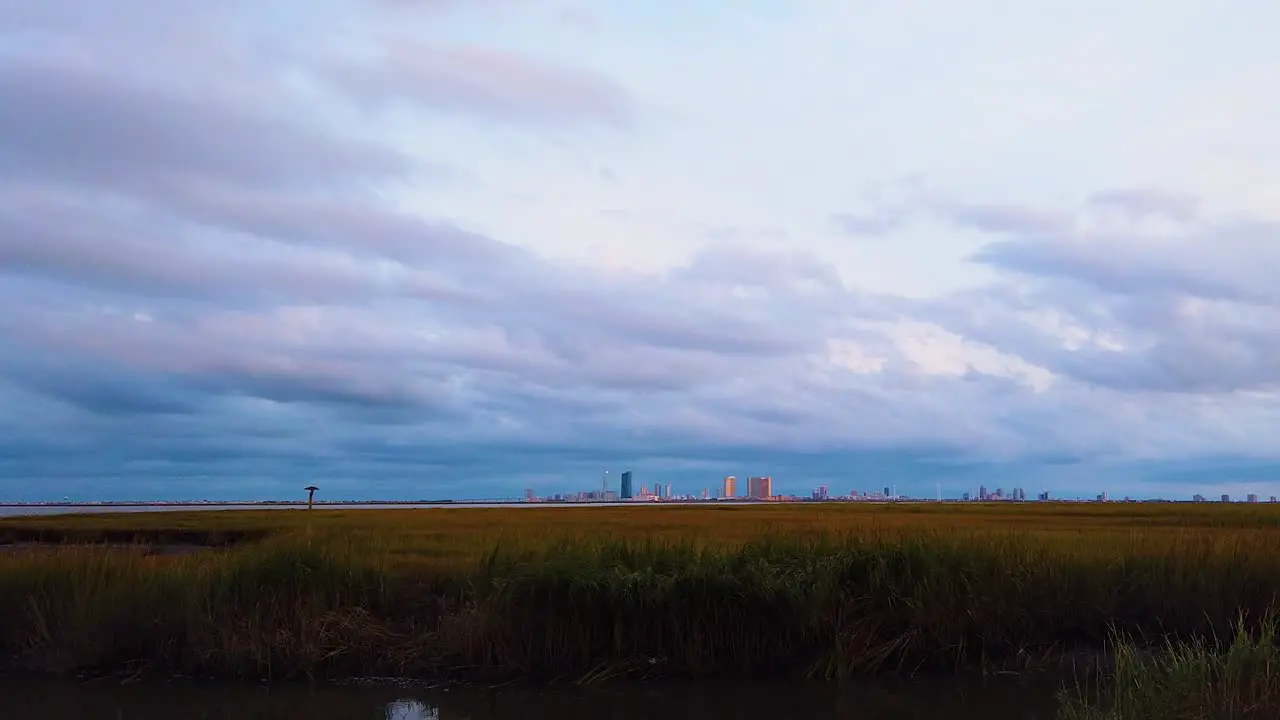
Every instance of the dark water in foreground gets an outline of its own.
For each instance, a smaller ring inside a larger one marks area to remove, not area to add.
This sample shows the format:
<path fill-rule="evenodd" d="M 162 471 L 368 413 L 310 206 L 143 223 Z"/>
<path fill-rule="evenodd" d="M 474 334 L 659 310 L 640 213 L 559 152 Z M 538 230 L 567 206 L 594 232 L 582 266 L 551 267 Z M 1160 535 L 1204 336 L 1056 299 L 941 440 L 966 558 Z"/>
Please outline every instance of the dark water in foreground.
<path fill-rule="evenodd" d="M 120 684 L 114 681 L 72 682 L 0 680 L 0 718 L 63 720 L 613 720 L 710 720 L 716 718 L 763 720 L 836 718 L 854 720 L 1049 720 L 1055 716 L 1054 691 L 1061 683 L 1045 679 L 960 682 L 951 680 L 870 685 L 780 684 L 767 682 L 630 684 L 587 688 L 560 686 L 534 688 L 510 686 L 493 689 L 440 689 L 375 686 L 320 687 L 239 685 L 199 683 Z"/>

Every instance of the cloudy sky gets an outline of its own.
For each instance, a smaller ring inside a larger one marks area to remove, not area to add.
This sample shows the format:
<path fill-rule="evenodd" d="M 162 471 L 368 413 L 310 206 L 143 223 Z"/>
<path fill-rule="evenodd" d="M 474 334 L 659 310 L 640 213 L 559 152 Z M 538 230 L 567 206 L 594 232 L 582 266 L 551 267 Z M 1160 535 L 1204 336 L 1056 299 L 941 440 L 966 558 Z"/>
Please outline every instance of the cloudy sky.
<path fill-rule="evenodd" d="M 697 492 L 725 474 L 774 474 L 779 491 L 871 489 L 959 493 L 979 484 L 1145 496 L 1280 491 L 1280 53 L 1280 3 L 1044 1 L 757 0 L 644 3 L 620 0 L 0 0 L 0 495 L 11 498 L 291 497 L 308 481 L 335 497 L 482 497 L 594 487 L 605 468 Z"/>

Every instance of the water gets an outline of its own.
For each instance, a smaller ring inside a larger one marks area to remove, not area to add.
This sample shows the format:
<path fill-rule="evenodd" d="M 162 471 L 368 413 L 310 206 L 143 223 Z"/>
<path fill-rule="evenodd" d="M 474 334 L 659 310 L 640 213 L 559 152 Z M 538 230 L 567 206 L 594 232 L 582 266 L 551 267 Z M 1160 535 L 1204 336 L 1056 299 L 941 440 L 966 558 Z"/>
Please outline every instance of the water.
<path fill-rule="evenodd" d="M 949 679 L 942 681 L 843 686 L 772 682 L 631 684 L 588 688 L 570 686 L 534 687 L 509 686 L 495 689 L 409 689 L 384 686 L 267 686 L 178 682 L 122 685 L 112 681 L 0 681 L 0 718 L 39 718 L 47 720 L 702 720 L 729 718 L 745 720 L 781 720 L 789 718 L 859 720 L 1049 720 L 1054 717 L 1056 682 L 1043 679 L 1032 681 L 962 682 Z"/>
<path fill-rule="evenodd" d="M 131 505 L 0 505 L 0 517 L 41 516 L 67 514 L 102 513 L 216 511 L 231 510 L 306 510 L 305 503 L 286 505 L 282 504 L 248 503 L 234 504 L 201 503 L 185 505 L 180 504 L 164 505 L 149 504 Z M 514 502 L 496 502 L 474 503 L 457 502 L 453 503 L 346 503 L 316 504 L 316 510 L 353 509 L 423 509 L 446 508 L 487 508 L 588 507 L 621 506 L 625 503 L 608 502 L 566 503 L 540 502 L 536 503 Z"/>

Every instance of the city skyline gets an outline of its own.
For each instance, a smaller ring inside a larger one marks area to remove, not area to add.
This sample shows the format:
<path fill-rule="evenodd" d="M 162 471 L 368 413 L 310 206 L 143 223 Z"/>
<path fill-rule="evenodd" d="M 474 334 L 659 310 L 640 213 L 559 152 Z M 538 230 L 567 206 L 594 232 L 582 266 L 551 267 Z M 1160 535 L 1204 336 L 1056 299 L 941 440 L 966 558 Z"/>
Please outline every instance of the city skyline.
<path fill-rule="evenodd" d="M 1241 502 L 1245 503 L 1276 502 L 1277 495 L 1264 496 L 1254 492 L 1236 498 L 1225 492 L 1212 500 L 1200 492 L 1188 497 L 1122 495 L 1114 498 L 1108 489 L 1094 494 L 1055 493 L 1050 490 L 1036 490 L 1029 496 L 1026 488 L 1019 486 L 990 488 L 981 483 L 975 490 L 944 490 L 943 483 L 935 483 L 933 496 L 928 496 L 899 491 L 895 485 L 884 486 L 878 490 L 853 489 L 832 492 L 830 484 L 815 485 L 808 494 L 790 491 L 775 491 L 772 476 L 749 476 L 746 488 L 739 490 L 737 475 L 727 475 L 720 479 L 719 485 L 713 492 L 708 486 L 696 491 L 682 489 L 674 493 L 672 484 L 656 482 L 652 488 L 642 482 L 637 493 L 632 491 L 633 470 L 621 472 L 621 486 L 616 491 L 608 485 L 609 470 L 604 472 L 606 482 L 601 491 L 588 490 L 557 492 L 544 496 L 536 496 L 531 488 L 526 490 L 525 501 L 566 501 L 570 502 L 672 500 L 688 501 L 703 500 L 868 501 L 899 501 L 926 502 L 930 501 L 1017 502 L 1120 502 L 1157 500 L 1203 502 Z"/>

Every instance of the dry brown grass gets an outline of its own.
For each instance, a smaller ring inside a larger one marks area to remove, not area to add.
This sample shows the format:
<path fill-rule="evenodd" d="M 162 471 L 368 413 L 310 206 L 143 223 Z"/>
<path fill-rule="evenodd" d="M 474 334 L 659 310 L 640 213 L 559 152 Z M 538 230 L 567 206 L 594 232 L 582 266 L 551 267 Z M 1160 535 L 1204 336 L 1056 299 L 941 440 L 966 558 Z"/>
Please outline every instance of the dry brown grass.
<path fill-rule="evenodd" d="M 367 674 L 592 676 L 668 674 L 793 674 L 835 678 L 863 672 L 981 664 L 1028 665 L 1068 651 L 1102 649 L 1115 630 L 1147 639 L 1229 635 L 1235 621 L 1261 619 L 1280 595 L 1280 507 L 1267 505 L 1027 504 L 762 504 L 495 509 L 253 510 L 0 519 L 0 540 L 80 543 L 54 553 L 0 553 L 0 618 L 0 655 L 25 669 L 109 671 L 135 667 L 230 676 Z M 82 547 L 92 541 L 218 545 L 206 554 L 159 556 Z"/>

